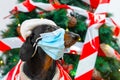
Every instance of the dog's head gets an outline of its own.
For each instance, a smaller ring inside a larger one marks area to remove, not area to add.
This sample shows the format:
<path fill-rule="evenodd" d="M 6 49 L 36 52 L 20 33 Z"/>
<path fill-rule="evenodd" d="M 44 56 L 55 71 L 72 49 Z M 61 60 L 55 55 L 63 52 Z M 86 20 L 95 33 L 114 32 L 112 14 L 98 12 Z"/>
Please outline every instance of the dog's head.
<path fill-rule="evenodd" d="M 35 47 L 34 44 L 38 42 L 36 41 L 40 36 L 40 34 L 51 32 L 55 31 L 56 30 L 60 29 L 60 27 L 58 27 L 55 23 L 51 21 L 46 19 L 41 19 L 43 20 L 39 19 L 31 19 L 33 20 L 28 20 L 24 22 L 23 23 L 21 27 L 21 33 L 24 38 L 25 40 L 26 38 L 26 40 L 22 46 L 20 50 L 20 58 L 24 61 L 26 61 L 30 59 L 35 51 Z M 64 36 L 63 34 L 64 38 L 64 44 L 65 48 L 67 48 L 71 46 L 76 42 L 77 42 L 79 38 L 80 38 L 78 34 L 72 33 L 74 32 L 65 31 Z M 24 27 L 24 26 L 28 28 L 27 29 L 25 28 Z"/>

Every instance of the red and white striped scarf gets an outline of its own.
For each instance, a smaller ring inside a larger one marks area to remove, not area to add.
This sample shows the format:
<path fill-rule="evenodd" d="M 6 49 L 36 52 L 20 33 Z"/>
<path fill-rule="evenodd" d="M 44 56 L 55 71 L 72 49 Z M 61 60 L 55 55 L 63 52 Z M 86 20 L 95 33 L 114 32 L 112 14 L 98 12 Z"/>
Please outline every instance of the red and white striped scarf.
<path fill-rule="evenodd" d="M 3 79 L 4 80 L 22 80 L 20 78 L 21 74 L 20 76 L 21 67 L 23 63 L 21 60 L 20 60 L 16 66 L 10 70 L 7 74 Z M 72 80 L 70 76 L 68 74 L 58 62 L 56 61 L 57 66 L 56 71 L 56 73 L 52 80 Z M 31 80 L 29 79 L 27 79 L 27 80 Z M 26 76 L 26 75 L 25 74 L 25 76 Z M 26 79 L 25 79 L 25 80 L 26 80 Z"/>

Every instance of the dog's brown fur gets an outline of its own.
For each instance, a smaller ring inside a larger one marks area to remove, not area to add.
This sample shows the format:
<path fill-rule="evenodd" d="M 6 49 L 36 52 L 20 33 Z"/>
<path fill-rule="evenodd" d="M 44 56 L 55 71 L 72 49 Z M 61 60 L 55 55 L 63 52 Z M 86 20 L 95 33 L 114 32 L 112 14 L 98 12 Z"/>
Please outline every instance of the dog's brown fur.
<path fill-rule="evenodd" d="M 26 41 L 22 46 L 20 50 L 20 56 L 21 60 L 22 60 L 26 63 L 23 66 L 23 71 L 26 75 L 27 76 L 32 80 L 52 80 L 53 76 L 54 77 L 56 66 L 55 60 L 54 60 L 49 56 L 39 47 L 38 48 L 35 55 L 34 56 L 33 58 L 32 55 L 33 55 L 35 48 L 34 49 L 33 45 L 35 41 L 39 36 L 39 34 L 49 32 L 51 32 L 58 29 L 60 27 L 48 25 L 39 25 L 41 26 L 37 26 L 34 30 L 33 28 L 32 33 L 29 37 L 27 37 Z M 78 42 L 79 37 L 80 36 L 76 34 L 71 32 L 65 32 L 64 39 L 65 43 L 65 47 L 67 48 L 74 44 L 77 40 Z"/>

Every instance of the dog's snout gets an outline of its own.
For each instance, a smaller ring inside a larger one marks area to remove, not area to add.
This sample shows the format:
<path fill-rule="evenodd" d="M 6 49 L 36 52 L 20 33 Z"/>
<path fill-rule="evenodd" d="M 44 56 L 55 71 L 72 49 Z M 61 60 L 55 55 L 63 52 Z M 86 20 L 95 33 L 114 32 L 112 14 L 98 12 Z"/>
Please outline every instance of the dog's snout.
<path fill-rule="evenodd" d="M 73 38 L 75 40 L 79 40 L 80 38 L 81 37 L 77 34 L 75 34 Z"/>
<path fill-rule="evenodd" d="M 80 40 L 80 36 L 78 34 L 68 31 L 66 33 L 65 31 L 64 39 L 65 43 L 65 47 L 68 48 L 74 44 L 78 41 Z"/>
<path fill-rule="evenodd" d="M 78 34 L 74 33 L 72 33 L 72 37 L 73 39 L 78 41 L 79 39 L 80 41 L 80 36 Z"/>

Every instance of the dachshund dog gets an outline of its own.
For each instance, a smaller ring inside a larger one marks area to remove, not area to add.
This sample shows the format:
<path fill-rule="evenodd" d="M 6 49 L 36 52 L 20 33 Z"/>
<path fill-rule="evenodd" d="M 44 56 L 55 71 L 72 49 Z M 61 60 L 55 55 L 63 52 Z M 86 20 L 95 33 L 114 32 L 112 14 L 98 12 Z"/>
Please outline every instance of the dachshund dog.
<path fill-rule="evenodd" d="M 36 28 L 33 28 L 30 35 L 28 36 L 27 36 L 26 40 L 22 46 L 20 50 L 20 54 L 19 52 L 20 58 L 23 62 L 24 60 L 24 64 L 22 65 L 23 67 L 22 66 L 23 73 L 30 79 L 28 80 L 48 80 L 52 80 L 55 74 L 56 70 L 56 60 L 53 59 L 48 55 L 46 53 L 40 46 L 37 46 L 37 50 L 33 45 L 35 44 L 36 40 L 40 35 L 41 33 L 45 33 L 52 32 L 60 28 L 60 27 L 53 25 L 45 24 L 41 24 L 43 25 L 38 25 L 34 27 Z M 65 48 L 69 48 L 71 46 L 76 42 L 77 42 L 79 38 L 80 38 L 78 34 L 72 33 L 74 32 L 65 31 L 64 38 L 64 44 Z M 23 80 L 23 79 L 19 79 L 22 80 Z M 26 80 L 27 80 L 29 79 L 25 79 Z"/>

